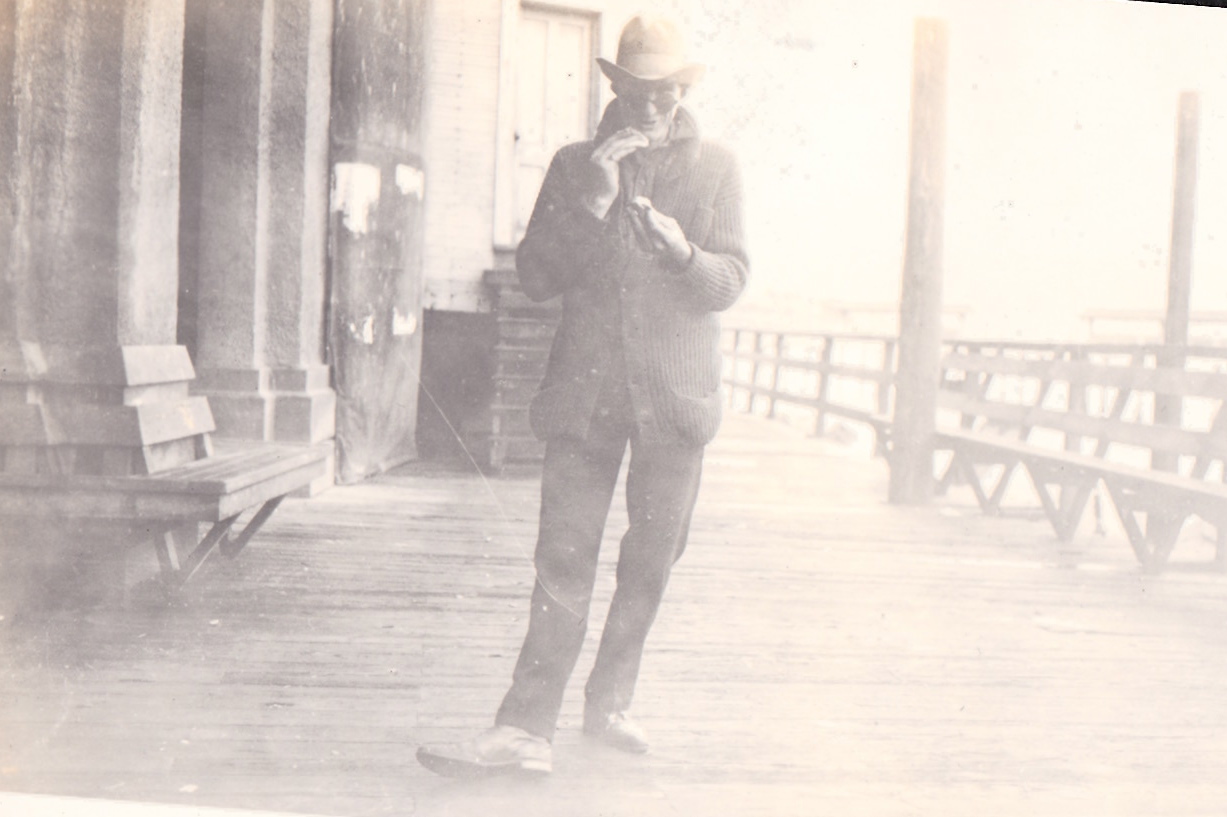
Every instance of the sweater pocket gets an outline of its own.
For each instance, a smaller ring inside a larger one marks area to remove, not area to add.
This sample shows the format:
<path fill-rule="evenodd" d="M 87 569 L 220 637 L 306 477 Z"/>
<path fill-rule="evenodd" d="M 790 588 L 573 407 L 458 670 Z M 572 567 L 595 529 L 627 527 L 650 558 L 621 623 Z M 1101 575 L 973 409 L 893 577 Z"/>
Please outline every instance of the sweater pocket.
<path fill-rule="evenodd" d="M 689 396 L 673 391 L 666 410 L 668 426 L 675 436 L 685 443 L 698 446 L 707 445 L 714 437 L 722 420 L 723 400 L 723 391 L 718 388 L 704 396 Z"/>

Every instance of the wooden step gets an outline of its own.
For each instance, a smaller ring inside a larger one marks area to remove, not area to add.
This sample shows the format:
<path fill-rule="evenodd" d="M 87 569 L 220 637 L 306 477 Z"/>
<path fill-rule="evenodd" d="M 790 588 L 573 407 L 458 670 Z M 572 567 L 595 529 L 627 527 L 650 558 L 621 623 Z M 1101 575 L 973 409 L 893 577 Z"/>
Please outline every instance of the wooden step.
<path fill-rule="evenodd" d="M 539 461 L 544 455 L 545 443 L 530 436 L 515 436 L 513 437 L 504 437 L 502 443 L 504 447 L 504 461 L 509 462 Z"/>
<path fill-rule="evenodd" d="M 499 317 L 497 321 L 497 328 L 499 340 L 512 340 L 516 341 L 531 340 L 552 341 L 556 329 L 553 325 L 545 324 L 538 320 L 527 318 L 513 318 Z"/>
<path fill-rule="evenodd" d="M 524 310 L 542 314 L 561 315 L 561 299 L 556 298 L 542 302 L 534 301 L 521 289 L 517 288 L 498 289 L 496 293 L 499 310 Z"/>
<path fill-rule="evenodd" d="M 495 415 L 497 419 L 500 437 L 511 436 L 528 436 L 532 434 L 529 418 L 528 407 L 512 406 L 510 407 L 503 407 L 496 411 Z"/>
<path fill-rule="evenodd" d="M 540 381 L 544 375 L 548 360 L 547 356 L 543 354 L 537 357 L 524 357 L 496 359 L 494 377 L 496 381 L 504 377 L 525 377 Z"/>
<path fill-rule="evenodd" d="M 495 383 L 495 391 L 494 402 L 495 406 L 527 407 L 537 393 L 539 385 L 539 378 L 519 378 L 502 380 Z"/>

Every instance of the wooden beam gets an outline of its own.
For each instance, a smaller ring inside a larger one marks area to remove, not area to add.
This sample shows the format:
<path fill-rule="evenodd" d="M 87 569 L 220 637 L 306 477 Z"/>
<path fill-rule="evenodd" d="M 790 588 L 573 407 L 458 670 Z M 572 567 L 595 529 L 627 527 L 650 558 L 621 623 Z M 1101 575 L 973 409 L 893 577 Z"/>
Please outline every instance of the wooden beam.
<path fill-rule="evenodd" d="M 1189 331 L 1194 219 L 1195 211 L 1199 114 L 1199 98 L 1195 92 L 1183 92 L 1179 99 L 1167 305 L 1164 323 L 1164 346 L 1156 361 L 1159 367 L 1184 370 Z M 1155 425 L 1181 427 L 1183 415 L 1183 400 L 1180 395 L 1155 394 Z M 1175 537 L 1180 529 L 1179 520 L 1153 515 L 1148 521 L 1147 533 L 1164 542 Z M 1178 471 L 1178 456 L 1170 451 L 1152 450 L 1151 465 L 1155 470 Z M 1156 564 L 1162 564 L 1162 559 L 1156 556 Z"/>
<path fill-rule="evenodd" d="M 1183 369 L 1189 336 L 1192 267 L 1196 194 L 1199 118 L 1199 98 L 1195 92 L 1181 93 L 1179 101 L 1167 301 L 1164 323 L 1164 348 L 1158 363 L 1165 367 Z M 1165 424 L 1180 424 L 1182 401 L 1177 397 L 1165 396 L 1156 402 L 1156 421 Z M 1159 464 L 1170 469 L 1174 465 L 1161 458 Z"/>
<path fill-rule="evenodd" d="M 1190 315 L 1190 300 L 1196 195 L 1199 118 L 1199 96 L 1193 92 L 1181 93 L 1179 103 L 1173 208 L 1169 266 L 1168 299 L 1164 327 L 1164 342 L 1166 347 L 1184 347 L 1188 342 Z"/>
<path fill-rule="evenodd" d="M 940 356 L 942 301 L 942 249 L 944 202 L 947 34 L 944 21 L 925 19 L 916 22 L 912 96 L 907 236 L 900 308 L 899 366 L 890 468 L 889 500 L 896 504 L 926 503 L 934 492 L 933 457 L 938 383 L 940 378 Z"/>

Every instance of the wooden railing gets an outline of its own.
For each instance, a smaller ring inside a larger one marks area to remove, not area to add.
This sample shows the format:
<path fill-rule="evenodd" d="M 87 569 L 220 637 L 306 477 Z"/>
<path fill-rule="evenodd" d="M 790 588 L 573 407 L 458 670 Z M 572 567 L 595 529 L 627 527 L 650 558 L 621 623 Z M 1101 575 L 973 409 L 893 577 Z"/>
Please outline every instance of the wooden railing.
<path fill-rule="evenodd" d="M 775 418 L 781 406 L 796 408 L 813 414 L 813 432 L 822 434 L 828 417 L 836 416 L 868 424 L 880 432 L 888 425 L 893 409 L 892 401 L 897 342 L 893 337 L 866 335 L 845 335 L 741 329 L 730 329 L 724 336 L 725 381 L 730 407 Z"/>

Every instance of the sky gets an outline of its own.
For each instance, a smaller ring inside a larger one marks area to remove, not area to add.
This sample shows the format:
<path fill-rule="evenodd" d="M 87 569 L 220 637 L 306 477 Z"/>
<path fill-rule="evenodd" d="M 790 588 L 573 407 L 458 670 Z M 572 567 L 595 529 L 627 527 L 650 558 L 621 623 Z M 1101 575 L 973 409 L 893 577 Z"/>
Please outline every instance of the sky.
<path fill-rule="evenodd" d="M 772 317 L 798 329 L 817 322 L 824 301 L 886 306 L 898 302 L 906 221 L 909 116 L 914 24 L 918 18 L 941 19 L 948 32 L 944 287 L 946 303 L 969 310 L 963 334 L 1034 339 L 1082 339 L 1088 309 L 1165 310 L 1170 239 L 1178 102 L 1182 90 L 1198 93 L 1200 111 L 1192 306 L 1195 311 L 1227 310 L 1227 62 L 1219 56 L 1227 37 L 1227 10 L 1115 0 L 770 0 L 755 4 L 729 0 L 694 0 L 695 55 L 709 64 L 709 74 L 692 101 L 708 134 L 735 147 L 742 159 L 754 280 L 739 314 Z"/>

